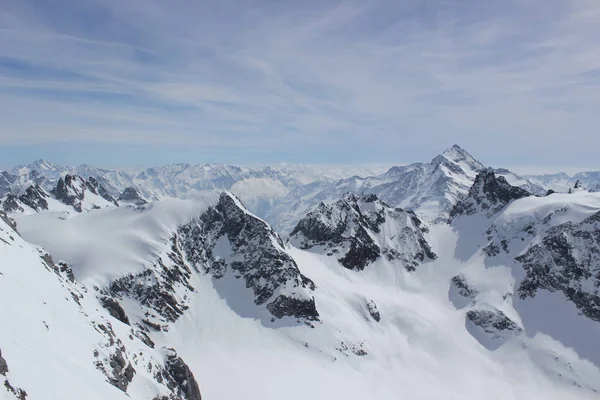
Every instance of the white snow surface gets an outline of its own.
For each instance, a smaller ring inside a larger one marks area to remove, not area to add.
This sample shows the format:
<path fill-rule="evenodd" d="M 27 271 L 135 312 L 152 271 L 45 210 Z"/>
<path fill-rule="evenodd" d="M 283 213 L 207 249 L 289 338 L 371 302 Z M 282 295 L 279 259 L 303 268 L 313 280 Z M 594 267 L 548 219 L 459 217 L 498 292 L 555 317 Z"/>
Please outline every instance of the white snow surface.
<path fill-rule="evenodd" d="M 127 206 L 94 210 L 80 215 L 73 211 L 49 212 L 25 215 L 14 215 L 22 235 L 30 241 L 51 250 L 51 254 L 58 260 L 66 260 L 73 269 L 76 277 L 82 283 L 104 286 L 111 281 L 127 274 L 143 271 L 150 263 L 154 262 L 167 241 L 177 226 L 202 213 L 213 201 L 215 197 L 207 194 L 204 198 L 192 200 L 171 199 L 151 203 L 141 207 Z"/>
<path fill-rule="evenodd" d="M 493 352 L 481 344 L 466 330 L 465 309 L 456 309 L 448 297 L 449 280 L 458 273 L 468 269 L 479 270 L 479 283 L 490 286 L 485 302 L 500 309 L 520 323 L 516 309 L 493 294 L 511 287 L 512 275 L 510 269 L 487 268 L 480 254 L 464 259 L 455 254 L 460 235 L 448 225 L 433 226 L 429 240 L 439 258 L 410 273 L 385 260 L 379 260 L 360 273 L 342 268 L 335 259 L 290 247 L 286 250 L 296 261 L 302 273 L 315 282 L 315 299 L 321 323 L 279 328 L 265 327 L 258 319 L 240 317 L 218 293 L 209 275 L 192 273 L 189 309 L 166 331 L 151 334 L 158 347 L 174 347 L 192 369 L 205 399 L 228 400 L 238 398 L 268 400 L 291 399 L 397 399 L 426 400 L 532 399 L 597 399 L 600 379 L 598 368 L 543 332 L 528 332 L 512 337 Z M 30 400 L 45 399 L 122 398 L 126 396 L 103 381 L 90 360 L 80 355 L 91 353 L 93 340 L 81 313 L 62 304 L 65 294 L 49 285 L 41 272 L 32 268 L 39 259 L 33 247 L 16 238 L 18 245 L 6 246 L 0 241 L 0 298 L 3 304 L 20 305 L 0 308 L 0 349 L 9 363 L 11 383 L 28 391 Z M 72 264 L 77 278 L 91 290 L 90 285 L 100 284 L 149 262 L 177 224 L 205 208 L 210 201 L 156 201 L 149 209 L 96 210 L 62 219 L 55 213 L 18 216 L 19 228 L 27 240 L 44 245 L 54 255 Z M 129 396 L 133 399 L 151 399 L 148 388 L 135 376 Z M 524 215 L 536 211 L 515 202 L 509 215 Z M 373 301 L 382 315 L 377 323 L 367 311 L 367 302 Z M 46 295 L 53 317 L 49 318 L 40 294 Z M 48 322 L 56 336 L 48 334 L 41 320 Z M 237 288 L 241 300 L 247 293 Z"/>

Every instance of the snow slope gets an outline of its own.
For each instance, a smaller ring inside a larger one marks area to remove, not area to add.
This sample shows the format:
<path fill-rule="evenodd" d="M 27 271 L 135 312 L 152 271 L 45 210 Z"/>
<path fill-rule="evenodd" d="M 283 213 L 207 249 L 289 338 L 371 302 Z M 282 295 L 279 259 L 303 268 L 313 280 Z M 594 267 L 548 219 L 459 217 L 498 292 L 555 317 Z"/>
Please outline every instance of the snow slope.
<path fill-rule="evenodd" d="M 345 269 L 336 258 L 282 245 L 263 222 L 249 214 L 237 200 L 218 209 L 218 198 L 201 201 L 160 201 L 146 207 L 95 210 L 63 220 L 53 213 L 17 216 L 21 231 L 27 240 L 42 244 L 54 254 L 72 264 L 75 277 L 91 293 L 95 284 L 108 293 L 114 279 L 148 271 L 155 277 L 161 271 L 173 276 L 173 290 L 162 284 L 162 294 L 175 293 L 178 303 L 185 300 L 185 309 L 172 320 L 160 319 L 160 308 L 128 293 L 116 298 L 122 305 L 133 329 L 141 330 L 148 315 L 161 326 L 144 331 L 158 348 L 175 347 L 200 384 L 205 399 L 362 399 L 499 399 L 596 399 L 600 374 L 598 368 L 546 334 L 529 332 L 526 327 L 494 349 L 481 344 L 486 332 L 477 340 L 479 326 L 468 326 L 466 309 L 457 309 L 448 298 L 450 279 L 466 269 L 486 269 L 484 257 L 479 253 L 467 258 L 455 252 L 462 234 L 448 225 L 434 225 L 427 238 L 438 259 L 426 261 L 411 273 L 396 261 L 381 257 L 362 271 Z M 190 260 L 191 248 L 182 245 L 185 233 L 176 228 L 192 220 L 209 239 L 192 240 L 195 252 L 213 251 L 216 256 L 240 257 L 256 253 L 242 242 L 260 239 L 262 248 L 277 248 L 278 257 L 291 257 L 300 273 L 315 283 L 312 292 L 319 319 L 306 324 L 269 325 L 255 315 L 243 315 L 232 303 L 251 305 L 255 297 L 243 273 L 237 279 L 228 267 L 224 277 L 231 283 L 224 292 L 213 268 L 197 268 Z M 10 366 L 20 353 L 29 354 L 25 343 L 5 351 L 6 328 L 0 329 L 0 348 L 10 367 L 9 376 L 14 385 L 25 388 L 40 371 L 30 374 L 21 366 Z M 78 369 L 90 369 L 79 377 L 98 398 L 124 398 L 121 392 L 106 384 L 88 359 L 78 358 Z M 2 262 L 0 281 L 13 274 L 24 288 L 33 272 L 16 276 L 18 270 Z M 134 377 L 129 398 L 146 400 L 149 389 Z M 24 304 L 33 316 L 43 315 L 38 301 L 24 293 Z M 36 354 L 52 354 L 57 340 L 37 344 Z M 72 331 L 85 330 L 86 323 L 70 320 L 55 320 L 51 325 L 82 327 Z M 512 278 L 507 269 L 483 280 L 493 286 L 496 277 Z M 20 331 L 31 327 L 20 325 L 8 331 L 13 344 Z M 27 261 L 19 252 L 9 265 L 26 265 Z M 520 323 L 517 313 L 497 303 L 489 304 L 504 308 L 507 315 Z M 68 376 L 52 375 L 56 385 L 67 385 Z M 234 247 L 229 238 L 237 232 L 245 232 Z M 32 388 L 30 399 L 48 399 Z M 60 399 L 83 398 L 76 390 Z M 82 345 L 74 349 L 87 355 L 92 349 Z M 49 297 L 62 300 L 66 296 L 58 290 Z M 43 338 L 44 325 L 30 335 Z M 18 310 L 11 307 L 9 319 L 17 319 Z M 36 293 L 44 291 L 36 284 L 29 289 Z M 209 204 L 219 213 L 205 213 Z M 17 295 L 16 290 L 0 293 L 3 302 L 5 293 Z M 23 356 L 23 365 L 34 362 Z M 61 302 L 56 312 L 64 315 Z M 94 303 L 89 310 L 103 309 Z"/>
<path fill-rule="evenodd" d="M 594 343 L 600 332 L 597 312 L 600 299 L 597 292 L 600 285 L 599 261 L 596 255 L 600 246 L 600 226 L 596 223 L 600 210 L 600 194 L 583 191 L 570 194 L 554 194 L 544 197 L 516 197 L 508 203 L 500 203 L 479 211 L 458 213 L 451 225 L 459 238 L 455 252 L 456 256 L 465 262 L 465 267 L 454 277 L 449 297 L 459 307 L 493 307 L 501 312 L 531 335 L 543 333 L 563 343 L 594 363 L 600 366 L 600 353 Z M 470 199 L 465 199 L 466 203 L 476 203 Z"/>
<path fill-rule="evenodd" d="M 40 248 L 25 242 L 10 225 L 11 221 L 2 213 L 0 217 L 0 311 L 0 344 L 1 362 L 8 367 L 0 371 L 0 378 L 4 383 L 0 399 L 13 399 L 18 398 L 55 400 L 78 399 L 151 399 L 156 397 L 175 395 L 188 384 L 176 378 L 176 370 L 170 366 L 180 360 L 171 352 L 151 346 L 141 339 L 145 334 L 124 322 L 117 320 L 102 306 L 96 289 L 82 285 L 75 280 L 69 266 L 63 263 L 55 264 L 50 255 Z M 127 388 L 129 397 L 117 387 Z"/>

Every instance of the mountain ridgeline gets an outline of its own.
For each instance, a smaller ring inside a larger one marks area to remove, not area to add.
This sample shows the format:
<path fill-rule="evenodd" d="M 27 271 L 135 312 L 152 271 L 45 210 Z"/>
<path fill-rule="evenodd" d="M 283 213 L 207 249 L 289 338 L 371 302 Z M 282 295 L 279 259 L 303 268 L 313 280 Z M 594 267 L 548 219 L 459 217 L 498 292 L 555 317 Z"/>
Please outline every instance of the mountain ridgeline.
<path fill-rule="evenodd" d="M 0 303 L 0 378 L 5 382 L 0 399 L 73 399 L 196 400 L 212 398 L 302 399 L 306 398 L 395 399 L 401 392 L 412 398 L 517 399 L 538 396 L 547 399 L 595 399 L 600 391 L 600 351 L 596 343 L 600 330 L 600 197 L 600 174 L 584 173 L 575 180 L 564 174 L 522 177 L 504 168 L 488 168 L 456 144 L 428 162 L 388 168 L 384 173 L 344 174 L 339 170 L 289 166 L 250 168 L 214 164 L 200 165 L 177 164 L 145 169 L 113 170 L 88 166 L 57 166 L 43 160 L 0 173 Z"/>

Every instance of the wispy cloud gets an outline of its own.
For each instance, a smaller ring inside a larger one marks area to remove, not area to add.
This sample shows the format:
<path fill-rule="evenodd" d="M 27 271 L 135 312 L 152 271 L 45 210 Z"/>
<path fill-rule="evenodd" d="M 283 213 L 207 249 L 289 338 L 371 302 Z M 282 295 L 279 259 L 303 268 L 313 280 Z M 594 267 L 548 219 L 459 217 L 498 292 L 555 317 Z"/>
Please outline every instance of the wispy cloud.
<path fill-rule="evenodd" d="M 306 160 L 340 162 L 421 159 L 457 141 L 488 163 L 530 165 L 560 158 L 560 165 L 581 165 L 580 159 L 595 156 L 599 147 L 600 105 L 600 3 L 594 0 L 509 0 L 504 2 L 440 0 L 398 2 L 394 0 L 352 1 L 181 0 L 176 3 L 153 0 L 58 0 L 51 3 L 41 0 L 0 0 L 0 129 L 0 146 L 65 142 L 110 143 L 126 146 L 146 142 L 158 146 L 151 163 L 173 144 L 212 149 L 227 161 L 242 154 L 245 163 L 257 155 L 278 162 L 303 154 Z"/>

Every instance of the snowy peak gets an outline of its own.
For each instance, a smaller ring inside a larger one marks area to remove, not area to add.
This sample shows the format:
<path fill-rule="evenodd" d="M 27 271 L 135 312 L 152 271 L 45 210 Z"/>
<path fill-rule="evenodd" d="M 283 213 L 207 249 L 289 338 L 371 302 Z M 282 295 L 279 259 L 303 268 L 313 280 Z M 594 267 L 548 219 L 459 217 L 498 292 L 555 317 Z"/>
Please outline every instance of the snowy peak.
<path fill-rule="evenodd" d="M 300 272 L 294 260 L 285 250 L 284 244 L 280 237 L 267 223 L 251 214 L 246 210 L 240 200 L 230 193 L 222 193 L 215 207 L 210 207 L 204 214 L 179 228 L 178 233 L 182 241 L 182 246 L 188 260 L 195 267 L 213 275 L 216 288 L 229 303 L 232 308 L 242 316 L 258 318 L 267 325 L 283 318 L 301 321 L 316 321 L 319 317 L 312 294 L 314 283 Z M 240 288 L 236 291 L 246 292 L 258 308 L 254 311 L 238 308 L 235 301 L 241 294 L 233 291 L 237 279 L 244 281 L 244 289 Z"/>
<path fill-rule="evenodd" d="M 357 196 L 353 194 L 346 194 L 343 198 L 332 204 L 327 205 L 323 203 L 301 220 L 292 232 L 290 238 L 291 243 L 302 249 L 335 257 L 347 269 L 362 270 L 379 259 L 384 259 L 390 262 L 396 262 L 411 272 L 422 262 L 436 258 L 424 235 L 428 230 L 414 213 L 392 208 L 374 195 Z"/>
<path fill-rule="evenodd" d="M 496 176 L 492 169 L 486 169 L 477 175 L 467 197 L 456 204 L 450 214 L 450 221 L 462 215 L 471 215 L 482 211 L 488 217 L 498 212 L 506 206 L 511 201 L 532 195 L 525 190 L 517 187 L 511 186 L 503 176 Z"/>
<path fill-rule="evenodd" d="M 477 172 L 485 168 L 483 164 L 477 160 L 468 152 L 459 146 L 455 144 L 450 148 L 446 150 L 442 153 L 441 157 L 456 164 L 460 165 L 465 172 L 469 172 L 473 171 Z M 433 161 L 431 162 L 434 164 L 437 162 Z"/>

